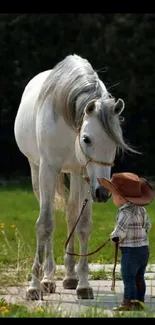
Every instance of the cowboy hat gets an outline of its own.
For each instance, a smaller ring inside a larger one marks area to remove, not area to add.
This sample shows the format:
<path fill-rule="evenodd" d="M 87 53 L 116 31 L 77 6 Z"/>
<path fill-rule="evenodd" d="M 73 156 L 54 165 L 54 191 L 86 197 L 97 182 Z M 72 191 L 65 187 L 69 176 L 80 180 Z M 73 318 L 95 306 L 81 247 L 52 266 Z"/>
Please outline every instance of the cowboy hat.
<path fill-rule="evenodd" d="M 140 205 L 146 205 L 150 203 L 153 199 L 154 197 L 154 193 L 153 189 L 146 179 L 138 177 L 136 174 L 127 172 L 122 172 L 124 173 L 114 173 L 110 182 L 107 178 L 99 178 L 97 179 L 99 183 L 100 184 L 107 189 L 113 194 L 122 196 L 124 198 L 128 201 L 135 204 Z"/>

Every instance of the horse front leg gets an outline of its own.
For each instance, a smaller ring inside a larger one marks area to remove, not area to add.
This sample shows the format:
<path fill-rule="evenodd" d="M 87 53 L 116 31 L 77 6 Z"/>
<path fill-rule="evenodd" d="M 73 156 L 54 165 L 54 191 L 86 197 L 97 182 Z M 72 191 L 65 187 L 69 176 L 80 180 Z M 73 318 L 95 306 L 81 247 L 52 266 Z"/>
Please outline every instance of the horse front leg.
<path fill-rule="evenodd" d="M 92 200 L 90 195 L 89 194 L 89 199 L 79 222 L 76 229 L 79 240 L 80 246 L 80 254 L 84 254 L 83 255 L 88 253 L 88 242 L 90 235 L 92 227 L 92 220 L 91 216 L 92 212 Z M 77 267 L 77 271 L 79 278 L 78 287 L 77 285 L 76 291 L 78 299 L 92 299 L 94 298 L 93 294 L 93 290 L 90 286 L 88 279 L 88 274 L 89 270 L 88 265 L 88 257 L 84 256 L 83 257 L 81 256 Z M 82 177 L 80 177 L 79 182 L 79 212 L 81 209 L 85 198 L 88 198 L 88 194 L 89 186 Z"/>
<path fill-rule="evenodd" d="M 79 180 L 79 175 L 72 173 L 71 172 L 70 183 L 70 189 L 68 203 L 66 214 L 67 230 L 68 237 L 73 228 L 75 224 L 78 213 L 79 192 L 79 188 L 78 184 Z M 75 268 L 75 258 L 73 255 L 69 255 L 66 253 L 64 257 L 65 272 L 65 276 L 63 280 L 63 287 L 66 289 L 76 289 L 78 282 L 77 273 L 76 275 Z M 74 253 L 74 240 L 75 236 L 73 231 L 73 233 L 71 237 L 67 246 L 67 252 Z"/>
<path fill-rule="evenodd" d="M 54 292 L 56 287 L 55 283 L 53 280 L 53 275 L 55 271 L 55 263 L 53 255 L 52 244 L 52 234 L 54 230 L 54 211 L 53 206 L 55 194 L 55 188 L 58 174 L 55 169 L 50 166 L 42 159 L 40 163 L 39 176 L 40 204 L 40 212 L 39 217 L 36 223 L 37 243 L 36 255 L 34 261 L 32 269 L 32 279 L 29 287 L 27 291 L 27 300 L 37 300 L 42 297 L 42 292 L 47 291 L 47 287 L 49 292 Z M 46 259 L 44 269 L 44 275 L 43 279 L 40 284 L 40 280 L 42 275 L 42 265 L 43 263 L 44 251 Z"/>

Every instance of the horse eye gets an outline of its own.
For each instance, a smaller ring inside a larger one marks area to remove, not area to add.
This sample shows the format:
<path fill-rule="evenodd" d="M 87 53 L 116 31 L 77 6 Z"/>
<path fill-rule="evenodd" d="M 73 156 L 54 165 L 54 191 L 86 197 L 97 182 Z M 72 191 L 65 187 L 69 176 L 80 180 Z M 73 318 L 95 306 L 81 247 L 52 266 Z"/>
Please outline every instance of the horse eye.
<path fill-rule="evenodd" d="M 120 121 L 122 124 L 125 120 L 126 119 L 122 116 L 120 116 Z"/>
<path fill-rule="evenodd" d="M 83 141 L 87 144 L 90 144 L 91 142 L 90 138 L 88 136 L 84 135 L 83 137 Z"/>

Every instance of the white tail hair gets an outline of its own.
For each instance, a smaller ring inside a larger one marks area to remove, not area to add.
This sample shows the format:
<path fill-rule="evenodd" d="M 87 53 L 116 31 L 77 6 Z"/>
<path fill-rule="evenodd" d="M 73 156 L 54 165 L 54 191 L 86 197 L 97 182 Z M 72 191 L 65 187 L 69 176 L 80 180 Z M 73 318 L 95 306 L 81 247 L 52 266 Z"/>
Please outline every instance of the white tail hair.
<path fill-rule="evenodd" d="M 67 203 L 67 198 L 68 194 L 67 196 L 69 190 L 68 189 L 66 185 L 65 184 L 65 180 L 64 173 L 61 173 L 59 176 L 58 182 L 57 183 L 55 195 L 55 199 L 54 206 L 56 210 L 63 211 L 66 209 Z"/>

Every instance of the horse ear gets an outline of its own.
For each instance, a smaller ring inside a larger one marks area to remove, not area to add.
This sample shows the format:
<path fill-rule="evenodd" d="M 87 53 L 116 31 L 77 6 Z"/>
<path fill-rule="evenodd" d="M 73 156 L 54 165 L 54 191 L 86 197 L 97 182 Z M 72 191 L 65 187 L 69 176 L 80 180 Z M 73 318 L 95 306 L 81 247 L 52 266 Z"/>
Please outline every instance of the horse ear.
<path fill-rule="evenodd" d="M 115 114 L 120 115 L 123 110 L 124 110 L 125 106 L 125 104 L 123 100 L 119 98 L 115 104 L 114 103 L 114 107 L 113 110 Z"/>
<path fill-rule="evenodd" d="M 95 101 L 92 101 L 88 103 L 85 108 L 85 112 L 86 114 L 90 114 L 94 111 L 95 107 Z"/>

